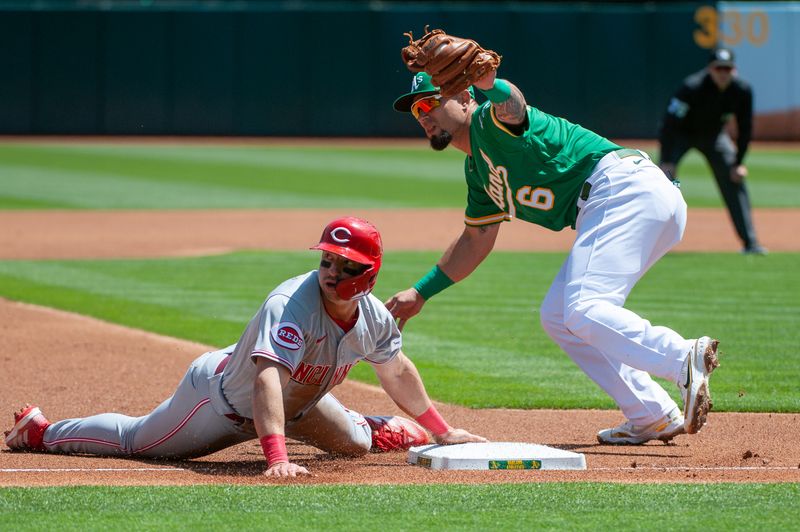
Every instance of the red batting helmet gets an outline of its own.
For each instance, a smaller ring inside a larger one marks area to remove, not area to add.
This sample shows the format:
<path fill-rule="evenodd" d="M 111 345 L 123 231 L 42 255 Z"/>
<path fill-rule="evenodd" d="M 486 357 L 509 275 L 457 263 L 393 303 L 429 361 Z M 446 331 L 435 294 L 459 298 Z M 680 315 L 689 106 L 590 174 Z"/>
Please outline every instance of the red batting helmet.
<path fill-rule="evenodd" d="M 382 252 L 382 244 L 380 234 L 376 228 L 368 221 L 354 217 L 341 217 L 329 223 L 323 231 L 319 244 L 309 249 L 327 251 L 342 256 L 355 262 L 369 266 L 364 272 L 351 278 L 340 281 L 336 286 L 337 294 L 343 299 L 348 300 L 362 297 L 370 293 L 376 282 L 378 272 L 381 266 Z"/>

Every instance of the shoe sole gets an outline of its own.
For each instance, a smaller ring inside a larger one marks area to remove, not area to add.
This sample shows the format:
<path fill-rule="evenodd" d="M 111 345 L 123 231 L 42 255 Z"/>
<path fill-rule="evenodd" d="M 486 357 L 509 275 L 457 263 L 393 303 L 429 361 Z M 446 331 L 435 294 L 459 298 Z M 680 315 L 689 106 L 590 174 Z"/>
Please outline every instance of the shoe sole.
<path fill-rule="evenodd" d="M 647 439 L 621 438 L 612 440 L 608 439 L 603 439 L 598 433 L 597 439 L 600 444 L 609 445 L 642 445 L 650 441 L 661 441 L 665 443 L 671 441 L 674 437 L 685 433 L 685 428 L 681 425 L 679 428 L 667 434 Z"/>
<path fill-rule="evenodd" d="M 6 435 L 5 442 L 9 448 L 25 448 L 26 444 L 20 444 L 16 447 L 12 447 L 12 442 L 19 434 L 20 430 L 24 428 L 36 415 L 41 415 L 41 411 L 38 407 L 34 407 L 31 411 L 18 421 L 15 424 L 11 431 Z"/>
<path fill-rule="evenodd" d="M 704 370 L 696 392 L 689 396 L 684 413 L 685 423 L 685 433 L 690 434 L 695 434 L 706 424 L 708 412 L 712 409 L 713 405 L 708 385 L 708 377 L 719 365 L 717 350 L 719 342 L 710 338 L 703 352 L 703 364 Z M 691 360 L 691 369 L 689 373 L 689 388 L 693 388 L 698 378 L 694 374 L 697 370 L 695 360 Z M 698 357 L 697 352 L 703 338 L 697 340 L 691 356 Z"/>

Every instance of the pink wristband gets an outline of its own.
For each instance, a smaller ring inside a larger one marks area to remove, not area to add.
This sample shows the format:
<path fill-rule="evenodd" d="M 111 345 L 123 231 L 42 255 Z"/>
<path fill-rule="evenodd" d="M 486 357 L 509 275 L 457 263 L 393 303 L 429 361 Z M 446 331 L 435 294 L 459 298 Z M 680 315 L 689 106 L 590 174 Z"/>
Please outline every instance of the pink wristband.
<path fill-rule="evenodd" d="M 275 463 L 284 462 L 288 462 L 288 455 L 285 442 L 285 436 L 281 434 L 273 434 L 260 437 L 260 443 L 269 468 Z"/>
<path fill-rule="evenodd" d="M 418 423 L 437 436 L 445 433 L 451 430 L 451 428 L 442 417 L 433 405 L 419 416 L 415 418 Z"/>

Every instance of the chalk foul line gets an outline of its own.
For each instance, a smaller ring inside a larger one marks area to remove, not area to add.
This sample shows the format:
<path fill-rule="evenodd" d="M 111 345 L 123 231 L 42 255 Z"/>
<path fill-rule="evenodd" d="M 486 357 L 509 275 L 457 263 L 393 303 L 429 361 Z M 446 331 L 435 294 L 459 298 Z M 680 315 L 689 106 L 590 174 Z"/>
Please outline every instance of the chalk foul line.
<path fill-rule="evenodd" d="M 800 467 L 795 466 L 670 466 L 629 466 L 625 467 L 588 467 L 586 471 L 607 471 L 612 472 L 641 470 L 646 471 L 660 471 L 664 472 L 683 471 L 788 471 L 795 470 L 800 471 Z M 0 468 L 0 473 L 49 473 L 72 472 L 180 472 L 191 470 L 174 467 L 166 467 L 162 468 Z"/>
<path fill-rule="evenodd" d="M 19 472 L 23 473 L 34 472 L 144 472 L 155 471 L 159 472 L 168 471 L 186 471 L 182 468 L 178 468 L 166 467 L 164 468 L 6 468 L 0 469 L 0 473 L 8 473 Z"/>

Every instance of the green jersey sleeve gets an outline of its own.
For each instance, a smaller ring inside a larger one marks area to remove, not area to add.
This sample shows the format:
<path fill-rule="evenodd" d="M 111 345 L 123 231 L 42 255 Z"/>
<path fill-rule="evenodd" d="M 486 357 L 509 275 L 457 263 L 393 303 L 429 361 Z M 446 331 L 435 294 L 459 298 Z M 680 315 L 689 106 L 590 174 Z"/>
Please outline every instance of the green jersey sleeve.
<path fill-rule="evenodd" d="M 467 207 L 465 213 L 465 224 L 471 226 L 476 226 L 487 225 L 510 220 L 509 215 L 496 205 L 484 188 L 482 179 L 477 172 L 475 162 L 470 155 L 465 160 L 465 173 L 468 190 L 467 199 Z"/>

